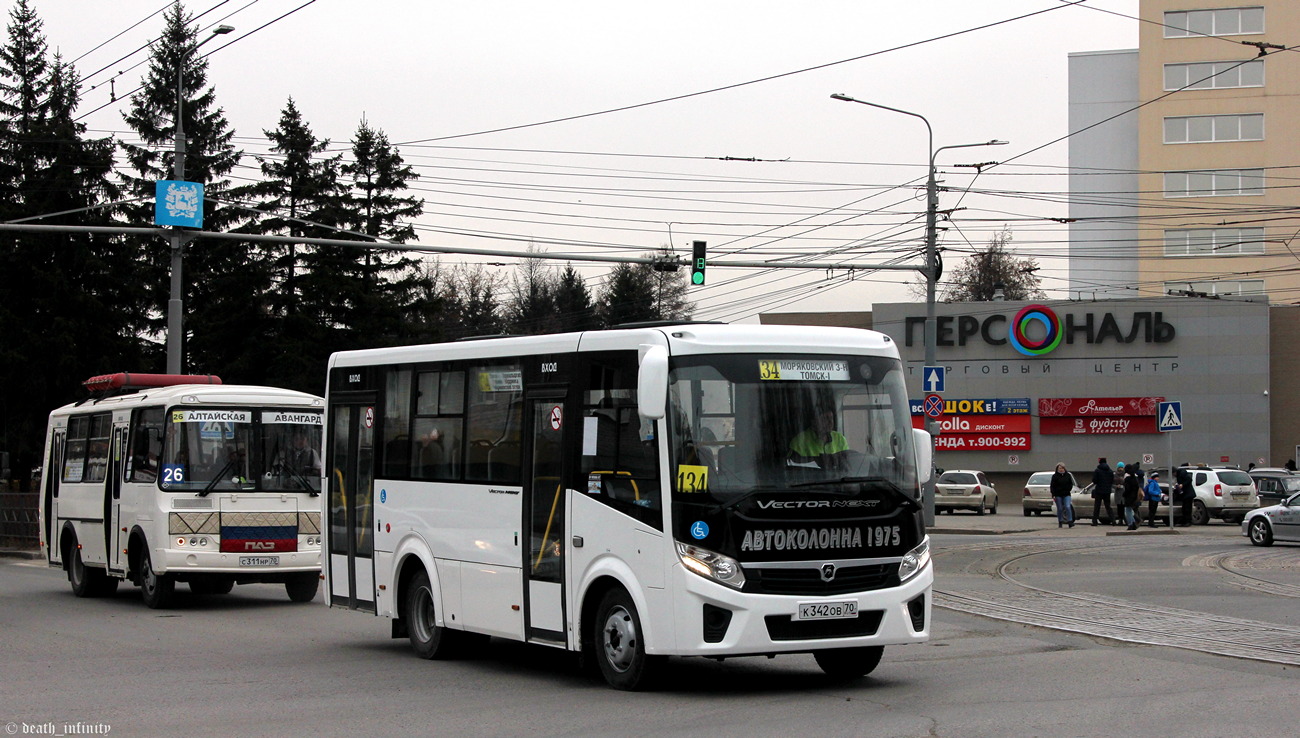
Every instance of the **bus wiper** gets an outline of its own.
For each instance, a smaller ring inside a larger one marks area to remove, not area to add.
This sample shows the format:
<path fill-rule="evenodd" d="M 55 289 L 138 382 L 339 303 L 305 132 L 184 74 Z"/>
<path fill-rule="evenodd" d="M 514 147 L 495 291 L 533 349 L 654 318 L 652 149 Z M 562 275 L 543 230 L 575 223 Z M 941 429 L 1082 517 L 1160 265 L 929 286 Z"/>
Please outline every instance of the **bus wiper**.
<path fill-rule="evenodd" d="M 834 484 L 865 483 L 884 483 L 895 490 L 899 489 L 891 481 L 883 477 L 877 476 L 857 476 L 853 477 L 828 478 L 797 483 L 789 485 L 790 488 L 796 488 Z"/>
<path fill-rule="evenodd" d="M 308 479 L 296 469 L 290 467 L 289 471 L 292 479 L 301 485 L 303 489 L 309 492 L 310 496 L 320 496 L 320 490 L 313 488 Z"/>
<path fill-rule="evenodd" d="M 849 477 L 833 478 L 797 483 L 789 486 L 795 488 L 841 484 L 864 484 L 883 489 L 915 509 L 921 510 L 919 502 L 902 491 L 892 480 L 878 476 L 853 476 Z"/>
<path fill-rule="evenodd" d="M 199 497 L 206 497 L 222 479 L 224 475 L 228 471 L 233 469 L 235 465 L 235 460 L 231 459 L 221 468 L 198 494 Z"/>

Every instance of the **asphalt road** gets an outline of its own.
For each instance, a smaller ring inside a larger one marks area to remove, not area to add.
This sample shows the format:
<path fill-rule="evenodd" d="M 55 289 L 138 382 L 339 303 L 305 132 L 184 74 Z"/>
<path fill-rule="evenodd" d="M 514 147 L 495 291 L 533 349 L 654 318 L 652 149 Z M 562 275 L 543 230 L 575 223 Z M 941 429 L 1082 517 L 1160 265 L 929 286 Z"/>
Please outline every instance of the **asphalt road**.
<path fill-rule="evenodd" d="M 464 661 L 426 662 L 412 656 L 403 641 L 389 640 L 386 620 L 289 601 L 279 585 L 242 585 L 226 596 L 182 596 L 174 611 L 149 611 L 129 585 L 107 600 L 76 600 L 61 573 L 34 562 L 0 558 L 0 732 L 34 735 L 50 724 L 70 734 L 123 736 L 286 735 L 333 736 L 481 735 L 934 736 L 1275 736 L 1295 733 L 1296 648 L 1220 656 L 1203 646 L 1272 640 L 1299 629 L 1300 547 L 1253 549 L 1232 525 L 1119 535 L 1091 526 L 1058 531 L 1051 519 L 945 514 L 935 532 L 938 602 L 931 643 L 890 649 L 873 676 L 848 685 L 825 679 L 809 655 L 712 661 L 675 659 L 660 690 L 635 694 L 616 692 L 578 670 L 565 653 L 493 640 L 486 653 Z M 1173 639 L 1156 645 L 1141 630 Z M 1272 581 L 1277 590 L 1250 586 L 1249 581 Z"/>

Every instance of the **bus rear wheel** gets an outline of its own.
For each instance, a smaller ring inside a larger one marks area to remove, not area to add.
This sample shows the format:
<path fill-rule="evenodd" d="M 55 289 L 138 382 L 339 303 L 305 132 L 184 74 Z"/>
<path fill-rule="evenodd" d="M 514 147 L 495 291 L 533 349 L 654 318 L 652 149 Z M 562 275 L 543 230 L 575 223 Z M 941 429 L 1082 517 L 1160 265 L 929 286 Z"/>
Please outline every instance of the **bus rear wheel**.
<path fill-rule="evenodd" d="M 142 551 L 140 562 L 140 573 L 139 577 L 142 599 L 150 609 L 164 609 L 170 606 L 174 597 L 175 579 L 169 575 L 160 575 L 153 570 L 149 552 L 147 548 Z"/>
<path fill-rule="evenodd" d="M 878 666 L 883 654 L 883 646 L 820 650 L 813 653 L 817 664 L 827 675 L 837 679 L 855 679 L 868 675 Z"/>
<path fill-rule="evenodd" d="M 82 559 L 81 550 L 74 540 L 70 550 L 70 559 L 68 565 L 68 575 L 72 590 L 75 596 L 84 598 L 108 596 L 116 592 L 118 580 L 108 576 L 104 570 L 96 567 L 87 567 Z"/>
<path fill-rule="evenodd" d="M 592 641 L 596 661 L 604 678 L 611 687 L 626 691 L 636 691 L 651 686 L 662 659 L 648 655 L 645 651 L 643 632 L 636 608 L 627 592 L 620 588 L 614 588 L 604 595 L 598 608 L 594 622 L 595 633 Z"/>
<path fill-rule="evenodd" d="M 319 576 L 313 572 L 294 574 L 285 584 L 287 594 L 291 601 L 300 603 L 312 601 L 316 596 L 319 586 Z"/>
<path fill-rule="evenodd" d="M 407 586 L 403 602 L 402 614 L 407 627 L 408 636 L 413 649 L 419 657 L 426 659 L 446 659 L 456 655 L 456 634 L 436 625 L 436 616 L 430 579 L 427 572 L 419 571 Z"/>

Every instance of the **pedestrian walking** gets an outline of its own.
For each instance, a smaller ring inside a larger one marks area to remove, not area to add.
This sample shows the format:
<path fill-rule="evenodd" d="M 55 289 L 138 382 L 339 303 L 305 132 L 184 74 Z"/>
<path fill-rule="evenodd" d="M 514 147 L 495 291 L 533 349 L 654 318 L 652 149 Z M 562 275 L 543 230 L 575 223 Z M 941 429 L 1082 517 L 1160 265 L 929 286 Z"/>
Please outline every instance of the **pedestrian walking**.
<path fill-rule="evenodd" d="M 1109 466 L 1105 457 L 1100 457 L 1098 461 L 1098 465 L 1094 471 L 1092 479 L 1093 486 L 1092 490 L 1093 506 L 1091 525 L 1095 526 L 1099 525 L 1099 510 L 1104 504 L 1108 522 L 1114 522 L 1110 499 L 1114 482 L 1114 473 Z"/>
<path fill-rule="evenodd" d="M 1124 511 L 1127 524 L 1127 530 L 1136 530 L 1138 525 L 1137 512 L 1141 490 L 1140 475 L 1135 471 L 1124 476 Z"/>
<path fill-rule="evenodd" d="M 1058 528 L 1067 525 L 1072 528 L 1075 522 L 1071 496 L 1074 485 L 1074 481 L 1063 463 L 1058 463 L 1050 481 L 1050 491 L 1056 504 L 1058 520 Z"/>
<path fill-rule="evenodd" d="M 1178 485 L 1181 508 L 1181 517 L 1180 526 L 1185 527 L 1190 527 L 1192 520 L 1193 503 L 1196 498 L 1196 494 L 1191 474 L 1188 468 L 1190 464 L 1186 461 L 1183 466 L 1176 471 L 1175 476 Z"/>
<path fill-rule="evenodd" d="M 1127 471 L 1125 463 L 1121 461 L 1116 464 L 1115 471 L 1115 478 L 1113 484 L 1116 515 L 1111 521 L 1113 525 L 1119 525 L 1126 524 L 1126 507 L 1124 499 L 1124 482 L 1127 476 Z"/>
<path fill-rule="evenodd" d="M 1148 527 L 1156 528 L 1157 509 L 1161 501 L 1162 491 L 1159 485 L 1159 473 L 1154 471 L 1150 475 L 1144 488 L 1145 498 L 1148 504 L 1147 523 Z"/>

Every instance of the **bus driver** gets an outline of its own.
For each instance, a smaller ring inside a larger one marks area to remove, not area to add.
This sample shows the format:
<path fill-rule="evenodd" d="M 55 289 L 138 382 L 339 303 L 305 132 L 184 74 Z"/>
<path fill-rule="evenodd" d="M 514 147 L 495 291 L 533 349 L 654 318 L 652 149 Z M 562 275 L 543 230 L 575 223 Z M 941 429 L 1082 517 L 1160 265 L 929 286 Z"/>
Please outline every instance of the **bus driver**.
<path fill-rule="evenodd" d="M 836 416 L 834 410 L 828 407 L 819 407 L 815 414 L 811 426 L 794 437 L 790 443 L 790 459 L 797 463 L 815 462 L 823 469 L 844 464 L 849 445 L 844 435 L 836 430 Z"/>

